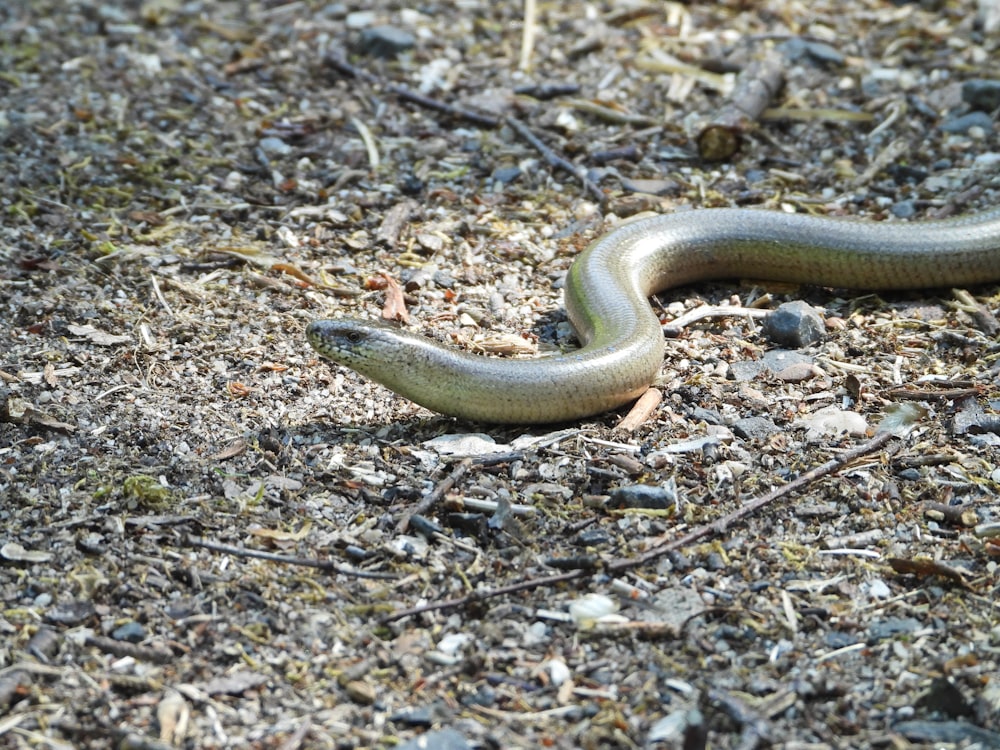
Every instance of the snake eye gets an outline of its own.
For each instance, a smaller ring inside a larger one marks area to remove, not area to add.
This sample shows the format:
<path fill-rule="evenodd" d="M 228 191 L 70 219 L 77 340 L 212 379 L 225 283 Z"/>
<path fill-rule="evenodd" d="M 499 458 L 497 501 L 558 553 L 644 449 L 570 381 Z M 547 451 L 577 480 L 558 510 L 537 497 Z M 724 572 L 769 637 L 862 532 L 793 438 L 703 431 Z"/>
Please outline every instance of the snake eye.
<path fill-rule="evenodd" d="M 363 338 L 363 333 L 356 331 L 351 331 L 346 334 L 346 338 L 349 343 L 353 344 L 357 344 L 361 342 Z"/>

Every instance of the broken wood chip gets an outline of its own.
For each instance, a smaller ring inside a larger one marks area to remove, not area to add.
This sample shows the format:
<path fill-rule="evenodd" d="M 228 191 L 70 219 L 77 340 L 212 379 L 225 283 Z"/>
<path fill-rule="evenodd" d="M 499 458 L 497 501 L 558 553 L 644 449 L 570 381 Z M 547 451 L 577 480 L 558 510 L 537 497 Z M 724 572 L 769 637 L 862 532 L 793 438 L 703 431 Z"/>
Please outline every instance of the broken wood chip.
<path fill-rule="evenodd" d="M 943 577 L 956 583 L 965 590 L 971 588 L 963 572 L 959 569 L 948 565 L 939 561 L 924 557 L 918 557 L 913 559 L 895 558 L 889 558 L 888 563 L 895 572 L 907 575 L 913 575 L 923 578 L 933 576 Z"/>

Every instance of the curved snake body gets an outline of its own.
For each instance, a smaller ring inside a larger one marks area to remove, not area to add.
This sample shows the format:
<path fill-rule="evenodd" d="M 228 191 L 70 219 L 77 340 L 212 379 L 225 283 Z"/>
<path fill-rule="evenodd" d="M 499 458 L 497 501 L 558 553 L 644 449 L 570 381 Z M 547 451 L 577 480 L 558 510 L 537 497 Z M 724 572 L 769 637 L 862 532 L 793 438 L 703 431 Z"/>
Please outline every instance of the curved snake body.
<path fill-rule="evenodd" d="M 710 209 L 659 216 L 627 223 L 594 241 L 570 267 L 565 286 L 565 303 L 582 348 L 560 355 L 527 360 L 490 358 L 456 351 L 384 323 L 346 319 L 318 320 L 307 325 L 307 338 L 319 354 L 349 367 L 432 410 L 470 420 L 494 423 L 547 423 L 574 420 L 607 411 L 635 399 L 655 380 L 665 353 L 660 324 L 646 298 L 664 289 L 709 279 L 732 278 L 766 279 L 843 288 L 882 290 L 956 286 L 1000 281 L 1000 209 L 954 219 L 911 223 L 858 221 L 748 209 Z"/>

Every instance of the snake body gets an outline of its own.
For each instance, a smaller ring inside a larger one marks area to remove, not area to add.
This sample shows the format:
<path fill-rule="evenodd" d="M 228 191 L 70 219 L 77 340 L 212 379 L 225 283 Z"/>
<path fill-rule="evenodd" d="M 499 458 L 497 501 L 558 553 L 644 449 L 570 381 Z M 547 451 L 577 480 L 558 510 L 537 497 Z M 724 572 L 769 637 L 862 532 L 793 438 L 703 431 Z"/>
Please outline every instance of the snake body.
<path fill-rule="evenodd" d="M 665 346 L 660 324 L 646 298 L 663 289 L 705 280 L 742 277 L 858 289 L 881 290 L 958 286 L 1000 281 L 1000 211 L 1000 207 L 972 216 L 914 223 L 857 221 L 748 209 L 712 209 L 663 215 L 627 223 L 594 241 L 571 265 L 565 285 L 565 306 L 582 348 L 560 355 L 526 360 L 490 358 L 456 351 L 384 323 L 345 319 L 317 320 L 307 325 L 306 336 L 317 352 L 432 410 L 473 421 L 521 424 L 563 422 L 598 414 L 634 400 L 653 382 L 662 364 Z"/>

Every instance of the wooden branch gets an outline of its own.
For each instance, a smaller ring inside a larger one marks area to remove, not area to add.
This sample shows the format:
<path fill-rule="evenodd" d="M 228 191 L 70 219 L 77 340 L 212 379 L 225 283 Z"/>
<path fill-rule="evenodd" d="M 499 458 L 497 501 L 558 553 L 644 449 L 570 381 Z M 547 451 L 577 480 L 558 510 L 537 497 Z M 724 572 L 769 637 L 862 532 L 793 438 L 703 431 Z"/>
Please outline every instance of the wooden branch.
<path fill-rule="evenodd" d="M 614 575 L 646 564 L 698 541 L 724 533 L 730 526 L 772 503 L 792 495 L 814 482 L 839 470 L 860 458 L 879 450 L 895 437 L 892 433 L 884 432 L 863 443 L 848 450 L 819 466 L 806 472 L 794 480 L 753 500 L 715 521 L 701 526 L 679 538 L 653 548 L 636 557 L 614 559 L 594 568 L 579 569 L 556 575 L 522 580 L 516 583 L 491 589 L 470 592 L 465 596 L 431 602 L 420 606 L 397 611 L 381 619 L 382 623 L 392 622 L 414 615 L 462 607 L 506 594 L 587 578 L 598 572 Z"/>
<path fill-rule="evenodd" d="M 598 185 L 589 179 L 585 169 L 579 168 L 546 145 L 529 127 L 512 116 L 496 117 L 457 107 L 419 93 L 400 85 L 391 83 L 334 55 L 328 55 L 324 60 L 325 64 L 342 74 L 378 85 L 401 99 L 425 108 L 490 129 L 495 129 L 502 125 L 507 125 L 521 138 L 537 150 L 551 167 L 563 170 L 578 180 L 586 192 L 599 202 L 602 207 L 606 205 L 607 197 Z"/>
<path fill-rule="evenodd" d="M 740 148 L 743 134 L 754 126 L 784 84 L 784 71 L 788 63 L 784 56 L 776 50 L 769 49 L 761 59 L 751 62 L 737 78 L 734 90 L 713 117 L 701 129 L 696 138 L 700 155 L 705 159 L 718 161 L 730 158 Z"/>

